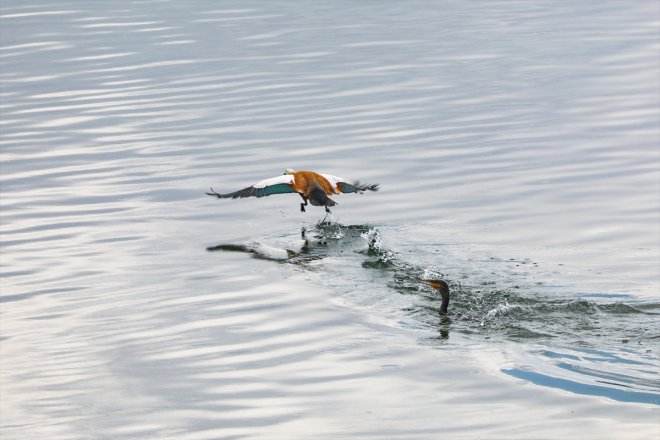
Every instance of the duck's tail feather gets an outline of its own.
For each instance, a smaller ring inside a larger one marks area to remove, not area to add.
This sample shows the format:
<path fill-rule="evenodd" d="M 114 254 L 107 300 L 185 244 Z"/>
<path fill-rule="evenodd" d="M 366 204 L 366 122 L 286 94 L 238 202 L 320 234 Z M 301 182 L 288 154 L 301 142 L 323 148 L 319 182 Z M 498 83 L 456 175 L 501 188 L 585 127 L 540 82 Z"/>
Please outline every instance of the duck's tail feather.
<path fill-rule="evenodd" d="M 337 204 L 334 200 L 330 199 L 322 188 L 318 184 L 314 184 L 310 192 L 308 197 L 310 202 L 313 206 L 322 206 L 331 207 Z"/>

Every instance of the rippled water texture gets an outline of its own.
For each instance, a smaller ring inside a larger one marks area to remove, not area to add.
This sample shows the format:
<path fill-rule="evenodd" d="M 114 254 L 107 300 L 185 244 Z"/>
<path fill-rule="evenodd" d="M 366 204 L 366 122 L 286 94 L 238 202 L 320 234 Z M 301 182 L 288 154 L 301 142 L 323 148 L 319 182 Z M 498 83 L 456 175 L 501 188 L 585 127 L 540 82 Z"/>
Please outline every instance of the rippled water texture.
<path fill-rule="evenodd" d="M 0 435 L 8 439 L 170 438 L 174 439 L 365 438 L 649 439 L 660 436 L 660 58 L 660 5 L 652 1 L 571 2 L 567 1 L 241 2 L 193 1 L 11 2 L 0 4 L 1 265 L 0 318 Z M 291 168 L 316 170 L 381 185 L 379 193 L 337 196 L 332 216 L 313 206 L 301 214 L 297 195 L 278 195 L 257 200 L 215 200 L 203 194 L 209 187 L 229 193 Z M 448 314 L 440 314 L 438 293 L 417 279 L 443 277 L 453 291 Z"/>

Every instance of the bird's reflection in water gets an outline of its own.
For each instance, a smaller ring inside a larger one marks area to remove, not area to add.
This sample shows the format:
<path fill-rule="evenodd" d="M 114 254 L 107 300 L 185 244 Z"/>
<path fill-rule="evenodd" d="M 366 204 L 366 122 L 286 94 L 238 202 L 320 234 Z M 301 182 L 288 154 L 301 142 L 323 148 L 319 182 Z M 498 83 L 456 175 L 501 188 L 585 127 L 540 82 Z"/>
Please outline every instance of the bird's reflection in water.
<path fill-rule="evenodd" d="M 416 294 L 423 300 L 424 304 L 405 311 L 411 315 L 425 314 L 425 323 L 437 329 L 441 339 L 448 339 L 451 321 L 446 313 L 446 305 L 438 291 L 425 285 L 420 280 L 429 276 L 429 270 L 402 261 L 392 252 L 381 246 L 381 240 L 377 229 L 367 225 L 343 225 L 338 223 L 322 221 L 310 229 L 302 228 L 299 240 L 286 237 L 284 247 L 268 245 L 260 242 L 252 242 L 245 244 L 220 244 L 207 248 L 208 251 L 241 252 L 249 254 L 258 259 L 290 264 L 307 269 L 318 270 L 319 265 L 314 263 L 324 259 L 334 259 L 339 258 L 343 261 L 355 261 L 357 267 L 381 271 L 386 286 L 404 295 Z M 431 316 L 437 317 L 430 320 Z"/>
<path fill-rule="evenodd" d="M 335 256 L 352 251 L 358 251 L 365 242 L 363 235 L 372 228 L 362 225 L 352 225 L 346 226 L 335 223 L 318 223 L 311 232 L 303 227 L 301 231 L 301 238 L 298 243 L 287 238 L 287 248 L 273 246 L 258 242 L 252 242 L 245 244 L 221 244 L 207 248 L 207 251 L 223 251 L 248 253 L 255 258 L 280 262 L 285 262 L 298 265 L 304 265 L 313 261 Z"/>

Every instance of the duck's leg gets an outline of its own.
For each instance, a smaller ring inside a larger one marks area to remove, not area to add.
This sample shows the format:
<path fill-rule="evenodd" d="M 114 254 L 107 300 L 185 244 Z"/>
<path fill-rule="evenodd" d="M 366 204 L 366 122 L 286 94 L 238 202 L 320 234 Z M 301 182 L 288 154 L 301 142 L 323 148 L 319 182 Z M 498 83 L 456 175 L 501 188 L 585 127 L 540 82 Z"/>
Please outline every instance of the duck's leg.
<path fill-rule="evenodd" d="M 303 204 L 302 202 L 300 206 L 301 212 L 305 212 L 305 206 L 309 205 L 308 204 L 308 198 L 302 194 L 299 193 L 302 198 L 304 202 Z"/>
<path fill-rule="evenodd" d="M 329 210 L 328 206 L 325 206 L 325 212 L 327 213 L 331 213 L 330 208 Z"/>

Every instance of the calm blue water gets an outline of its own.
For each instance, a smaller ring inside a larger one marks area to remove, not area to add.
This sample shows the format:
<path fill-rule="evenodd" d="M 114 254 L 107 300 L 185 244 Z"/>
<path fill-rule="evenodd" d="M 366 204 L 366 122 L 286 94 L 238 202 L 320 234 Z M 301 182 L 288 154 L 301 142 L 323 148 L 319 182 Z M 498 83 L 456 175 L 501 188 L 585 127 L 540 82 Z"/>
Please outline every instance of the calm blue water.
<path fill-rule="evenodd" d="M 660 6 L 655 2 L 496 1 L 492 2 L 225 2 L 123 1 L 107 2 L 3 2 L 0 6 L 0 119 L 1 153 L 0 426 L 3 438 L 406 438 L 436 438 L 442 433 L 459 438 L 651 438 L 660 434 L 660 147 Z M 331 217 L 313 206 L 301 214 L 297 195 L 279 195 L 257 200 L 215 200 L 203 194 L 210 187 L 227 193 L 280 174 L 288 167 L 324 172 L 381 185 L 379 193 L 339 196 Z M 443 277 L 453 292 L 448 316 L 440 315 L 438 294 L 415 281 L 420 276 Z"/>

